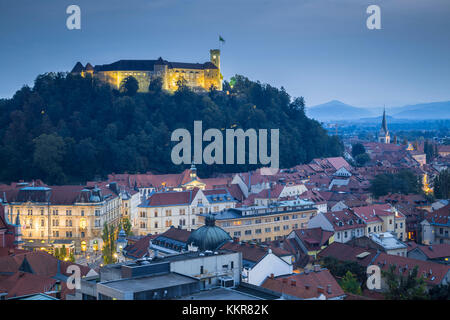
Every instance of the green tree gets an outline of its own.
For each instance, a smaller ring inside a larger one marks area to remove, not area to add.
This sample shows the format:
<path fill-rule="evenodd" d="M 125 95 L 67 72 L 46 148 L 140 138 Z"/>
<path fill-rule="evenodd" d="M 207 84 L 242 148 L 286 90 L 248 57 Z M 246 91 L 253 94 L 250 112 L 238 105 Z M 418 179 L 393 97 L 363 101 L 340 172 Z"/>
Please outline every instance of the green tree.
<path fill-rule="evenodd" d="M 352 155 L 354 158 L 361 154 L 367 153 L 366 152 L 366 150 L 364 146 L 360 143 L 355 143 L 357 144 L 352 145 Z"/>
<path fill-rule="evenodd" d="M 343 290 L 346 292 L 355 294 L 360 295 L 362 294 L 361 286 L 356 277 L 356 276 L 349 271 L 348 270 L 342 279 L 341 279 L 339 283 Z"/>
<path fill-rule="evenodd" d="M 102 235 L 103 243 L 102 254 L 104 265 L 114 263 L 116 259 L 115 258 L 114 256 L 116 252 L 116 242 L 115 231 L 114 227 L 110 226 L 108 226 L 105 222 Z"/>
<path fill-rule="evenodd" d="M 428 293 L 430 297 L 431 300 L 450 300 L 450 285 L 449 284 L 445 285 L 439 285 L 431 287 Z"/>
<path fill-rule="evenodd" d="M 337 278 L 343 278 L 346 274 L 348 272 L 352 273 L 352 275 L 356 276 L 358 282 L 362 283 L 362 282 L 366 281 L 366 277 L 367 277 L 365 268 L 360 265 L 356 262 L 352 261 L 340 261 L 335 258 L 330 256 L 331 257 L 325 257 L 321 262 L 322 266 L 328 269 L 333 276 Z"/>
<path fill-rule="evenodd" d="M 139 84 L 137 80 L 132 76 L 128 76 L 122 80 L 120 87 L 120 91 L 124 93 L 125 95 L 130 96 L 134 96 L 137 92 L 139 88 Z"/>
<path fill-rule="evenodd" d="M 386 195 L 390 193 L 413 194 L 418 194 L 421 192 L 422 184 L 421 180 L 412 171 L 408 170 L 403 170 L 395 174 L 380 174 L 376 176 L 371 182 L 370 191 L 375 198 Z"/>
<path fill-rule="evenodd" d="M 370 156 L 366 153 L 362 153 L 364 154 L 358 154 L 355 159 L 357 165 L 361 167 L 365 165 L 366 163 L 370 161 Z"/>
<path fill-rule="evenodd" d="M 56 134 L 43 134 L 33 140 L 34 145 L 33 162 L 34 166 L 38 169 L 41 175 L 37 175 L 47 177 L 47 181 L 51 183 L 62 183 L 64 180 L 64 174 L 62 170 L 62 162 L 65 152 L 65 144 L 63 139 Z"/>
<path fill-rule="evenodd" d="M 174 165 L 171 160 L 171 150 L 175 143 L 170 140 L 171 132 L 178 128 L 187 128 L 192 134 L 194 120 L 202 120 L 205 128 L 280 129 L 279 143 L 280 167 L 288 168 L 303 163 L 309 163 L 313 158 L 342 156 L 344 148 L 339 136 L 330 136 L 320 123 L 307 117 L 304 112 L 305 102 L 304 97 L 291 97 L 284 89 L 251 80 L 241 75 L 235 75 L 232 88 L 224 82 L 224 87 L 229 91 L 200 94 L 193 92 L 186 86 L 172 94 L 160 88 L 158 83 L 151 81 L 148 94 L 135 93 L 137 88 L 135 80 L 122 87 L 122 93 L 94 78 L 62 73 L 46 73 L 37 77 L 32 88 L 23 87 L 10 99 L 0 99 L 0 181 L 7 182 L 39 178 L 49 184 L 75 183 L 80 184 L 97 177 L 103 178 L 112 172 L 143 172 L 174 173 L 184 169 Z M 257 169 L 260 165 L 237 164 L 228 166 L 214 165 L 198 165 L 198 175 L 207 177 L 215 173 L 241 172 Z"/>
<path fill-rule="evenodd" d="M 54 256 L 58 259 L 60 259 L 60 252 L 59 248 L 54 248 Z"/>
<path fill-rule="evenodd" d="M 437 199 L 449 199 L 450 197 L 450 173 L 449 169 L 446 169 L 442 171 L 435 177 L 434 182 L 434 189 L 433 187 L 434 194 Z"/>
<path fill-rule="evenodd" d="M 127 236 L 133 235 L 132 234 L 131 228 L 132 230 L 132 225 L 128 217 L 124 217 L 122 220 L 121 225 L 119 229 L 122 228 L 123 228 Z"/>
<path fill-rule="evenodd" d="M 387 271 L 382 270 L 382 274 L 386 282 L 388 289 L 384 294 L 386 299 L 393 300 L 424 300 L 428 298 L 426 290 L 425 281 L 422 277 L 418 277 L 418 267 L 416 266 L 411 270 L 409 274 L 405 276 L 397 274 L 395 265 L 391 265 Z"/>

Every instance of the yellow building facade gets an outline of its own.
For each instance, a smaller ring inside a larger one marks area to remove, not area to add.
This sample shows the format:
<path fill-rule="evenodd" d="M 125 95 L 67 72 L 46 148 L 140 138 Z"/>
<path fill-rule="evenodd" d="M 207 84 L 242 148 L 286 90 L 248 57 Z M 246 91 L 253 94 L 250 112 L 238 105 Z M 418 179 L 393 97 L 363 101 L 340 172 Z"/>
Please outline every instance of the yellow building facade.
<path fill-rule="evenodd" d="M 288 235 L 292 230 L 296 229 L 307 228 L 309 220 L 317 214 L 317 209 L 311 204 L 303 204 L 299 205 L 293 204 L 284 204 L 277 207 L 261 207 L 235 208 L 222 211 L 215 214 L 216 221 L 216 225 L 228 232 L 231 237 L 238 238 L 242 241 L 249 241 L 264 242 L 276 240 Z M 199 215 L 199 224 L 204 224 L 205 216 Z"/>
<path fill-rule="evenodd" d="M 6 204 L 6 213 L 10 221 L 15 221 L 18 214 L 22 230 L 22 237 L 25 247 L 38 249 L 42 248 L 57 247 L 62 243 L 66 243 L 66 247 L 73 245 L 76 253 L 101 251 L 102 241 L 102 233 L 104 224 L 116 227 L 120 223 L 121 211 L 121 200 L 119 196 L 113 193 L 109 193 L 103 188 L 85 188 L 78 186 L 58 186 L 54 187 L 28 187 L 21 189 L 16 197 Z"/>
<path fill-rule="evenodd" d="M 170 62 L 160 58 L 156 60 L 120 60 L 110 64 L 98 65 L 94 67 L 89 63 L 84 67 L 79 61 L 70 73 L 86 76 L 88 74 L 104 82 L 110 84 L 114 89 L 119 89 L 124 79 L 130 76 L 134 77 L 138 81 L 139 85 L 138 92 L 147 92 L 150 84 L 155 79 L 160 77 L 163 89 L 172 92 L 176 91 L 181 83 L 183 83 L 194 91 L 207 91 L 213 87 L 217 90 L 221 91 L 223 78 L 220 67 L 220 49 L 212 49 L 210 52 L 210 61 L 203 63 L 194 63 Z"/>

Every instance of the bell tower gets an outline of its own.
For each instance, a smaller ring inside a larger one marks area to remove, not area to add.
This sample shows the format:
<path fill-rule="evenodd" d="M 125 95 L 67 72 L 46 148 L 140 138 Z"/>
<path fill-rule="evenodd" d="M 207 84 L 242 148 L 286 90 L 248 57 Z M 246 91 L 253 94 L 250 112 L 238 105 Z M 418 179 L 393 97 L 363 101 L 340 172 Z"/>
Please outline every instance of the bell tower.
<path fill-rule="evenodd" d="M 210 52 L 210 60 L 219 70 L 220 72 L 220 49 L 211 49 Z"/>

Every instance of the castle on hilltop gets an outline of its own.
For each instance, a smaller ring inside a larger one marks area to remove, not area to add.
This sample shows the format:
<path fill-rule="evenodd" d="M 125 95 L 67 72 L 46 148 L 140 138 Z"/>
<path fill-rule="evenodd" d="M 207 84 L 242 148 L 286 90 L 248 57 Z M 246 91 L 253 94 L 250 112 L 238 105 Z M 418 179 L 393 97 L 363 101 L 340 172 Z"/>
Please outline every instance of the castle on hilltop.
<path fill-rule="evenodd" d="M 170 62 L 160 58 L 156 60 L 120 60 L 110 64 L 98 65 L 94 67 L 89 63 L 84 66 L 78 61 L 70 73 L 75 74 L 79 74 L 84 77 L 88 74 L 100 80 L 109 84 L 114 88 L 119 89 L 123 80 L 130 76 L 134 77 L 139 83 L 139 92 L 147 92 L 151 81 L 159 77 L 162 81 L 162 88 L 172 92 L 177 90 L 181 80 L 194 91 L 206 91 L 213 87 L 217 90 L 222 90 L 222 81 L 223 77 L 220 71 L 220 49 L 212 49 L 210 52 L 210 61 L 203 63 Z"/>

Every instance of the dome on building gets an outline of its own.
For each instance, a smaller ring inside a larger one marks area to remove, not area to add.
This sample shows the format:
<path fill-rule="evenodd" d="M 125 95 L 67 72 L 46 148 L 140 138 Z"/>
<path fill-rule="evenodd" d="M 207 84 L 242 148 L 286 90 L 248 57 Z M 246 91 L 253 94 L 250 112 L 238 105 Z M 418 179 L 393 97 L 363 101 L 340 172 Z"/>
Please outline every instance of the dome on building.
<path fill-rule="evenodd" d="M 200 251 L 215 250 L 223 243 L 232 239 L 226 231 L 219 227 L 215 225 L 215 217 L 210 214 L 205 217 L 205 225 L 193 231 L 188 239 L 188 244 L 193 244 L 198 247 Z"/>

